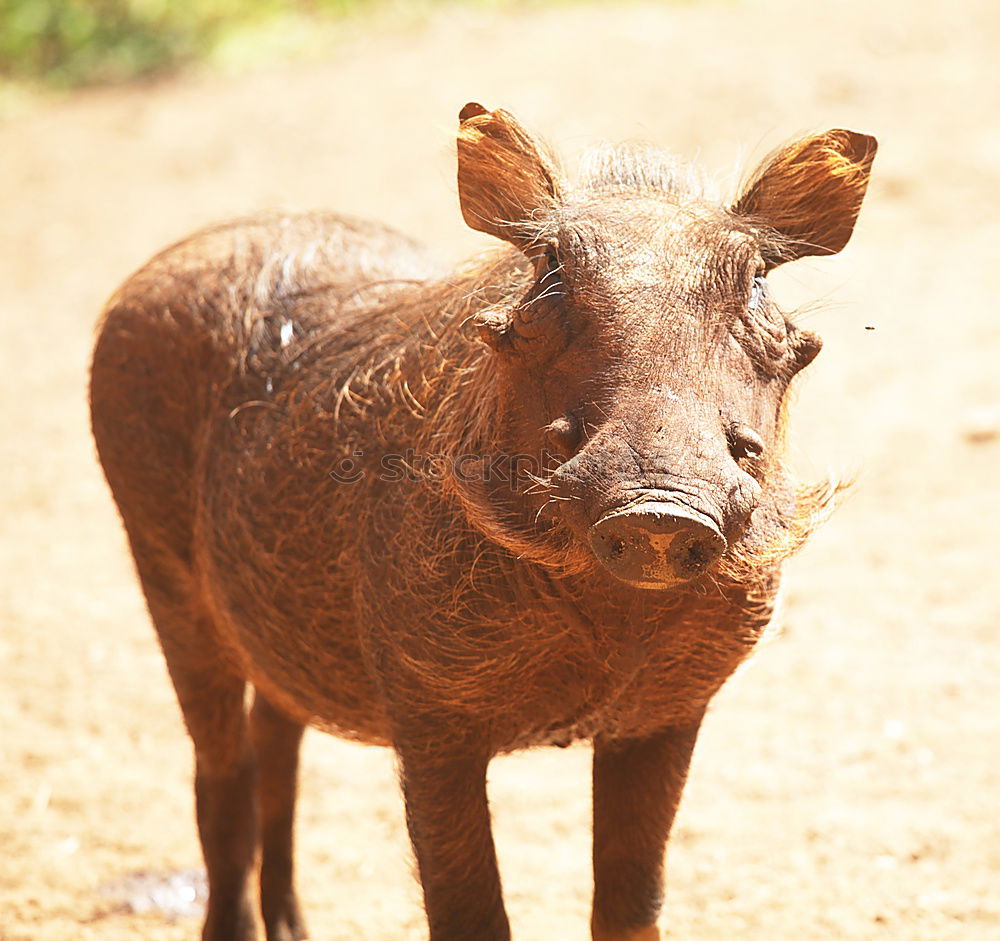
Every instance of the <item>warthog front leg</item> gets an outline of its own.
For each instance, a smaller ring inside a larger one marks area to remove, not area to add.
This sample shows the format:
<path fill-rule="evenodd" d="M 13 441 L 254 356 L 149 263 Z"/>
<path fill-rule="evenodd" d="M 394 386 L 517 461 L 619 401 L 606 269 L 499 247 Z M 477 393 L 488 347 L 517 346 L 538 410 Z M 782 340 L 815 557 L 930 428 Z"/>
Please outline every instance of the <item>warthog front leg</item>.
<path fill-rule="evenodd" d="M 700 721 L 685 727 L 669 730 L 641 740 L 595 740 L 593 769 L 594 863 L 595 884 L 592 919 L 593 941 L 655 941 L 659 938 L 656 922 L 663 900 L 663 863 L 666 843 L 681 796 Z"/>
<path fill-rule="evenodd" d="M 409 832 L 417 860 L 432 941 L 509 941 L 510 930 L 503 904 L 486 792 L 486 773 L 489 756 L 466 753 L 468 746 L 450 746 L 448 751 L 403 745 L 396 746 L 402 759 L 402 781 Z"/>

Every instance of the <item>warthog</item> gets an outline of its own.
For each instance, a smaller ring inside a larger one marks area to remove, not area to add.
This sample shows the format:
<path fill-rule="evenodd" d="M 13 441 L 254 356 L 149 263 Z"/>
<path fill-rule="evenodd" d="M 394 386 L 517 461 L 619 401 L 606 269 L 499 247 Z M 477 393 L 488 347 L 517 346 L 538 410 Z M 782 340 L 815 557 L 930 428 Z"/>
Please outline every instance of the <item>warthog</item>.
<path fill-rule="evenodd" d="M 299 742 L 305 725 L 395 748 L 432 941 L 509 938 L 485 792 L 490 758 L 518 748 L 588 739 L 593 742 L 594 940 L 656 939 L 665 847 L 702 717 L 712 696 L 753 647 L 771 616 L 782 560 L 799 545 L 831 497 L 830 486 L 800 487 L 781 463 L 786 394 L 791 379 L 818 354 L 820 340 L 782 314 L 770 297 L 767 272 L 801 256 L 837 253 L 849 239 L 868 181 L 876 141 L 853 131 L 833 130 L 796 140 L 769 157 L 730 204 L 711 199 L 698 175 L 667 155 L 633 146 L 591 154 L 573 185 L 546 150 L 508 113 L 470 104 L 460 113 L 457 186 L 466 223 L 507 243 L 493 255 L 452 272 L 442 271 L 416 243 L 384 227 L 326 214 L 256 218 L 205 230 L 161 253 L 127 281 L 106 307 L 92 365 L 93 429 L 194 748 L 197 819 L 211 887 L 203 938 L 228 939 L 300 939 L 307 935 L 293 885 L 293 822 Z"/>

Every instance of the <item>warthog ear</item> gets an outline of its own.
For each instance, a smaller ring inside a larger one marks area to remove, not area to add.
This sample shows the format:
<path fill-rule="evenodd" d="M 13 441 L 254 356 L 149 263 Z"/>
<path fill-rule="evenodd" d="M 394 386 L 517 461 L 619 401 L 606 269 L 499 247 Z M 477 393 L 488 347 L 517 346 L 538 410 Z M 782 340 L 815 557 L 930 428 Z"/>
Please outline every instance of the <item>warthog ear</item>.
<path fill-rule="evenodd" d="M 505 240 L 528 252 L 536 242 L 541 217 L 555 207 L 560 194 L 559 176 L 554 163 L 541 146 L 510 114 L 503 110 L 489 111 L 479 104 L 469 103 L 461 110 L 458 137 L 458 187 L 463 217 L 470 227 Z"/>
<path fill-rule="evenodd" d="M 839 253 L 849 240 L 865 194 L 877 145 L 874 137 L 843 129 L 833 129 L 823 133 L 805 137 L 784 146 L 767 159 L 755 173 L 732 208 L 735 213 L 765 225 L 780 237 L 771 244 L 764 245 L 764 259 L 768 268 L 803 256 Z"/>

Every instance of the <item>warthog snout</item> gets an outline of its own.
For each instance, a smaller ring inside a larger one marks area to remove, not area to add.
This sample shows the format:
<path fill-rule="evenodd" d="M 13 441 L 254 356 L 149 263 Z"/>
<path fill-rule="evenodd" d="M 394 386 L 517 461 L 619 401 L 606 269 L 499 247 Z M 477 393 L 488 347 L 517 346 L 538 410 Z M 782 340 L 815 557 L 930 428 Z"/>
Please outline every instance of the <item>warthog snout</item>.
<path fill-rule="evenodd" d="M 590 541 L 595 557 L 616 577 L 637 587 L 660 589 L 691 579 L 701 574 L 726 550 L 727 542 L 715 523 L 706 515 L 677 503 L 650 501 L 608 513 L 591 526 Z"/>

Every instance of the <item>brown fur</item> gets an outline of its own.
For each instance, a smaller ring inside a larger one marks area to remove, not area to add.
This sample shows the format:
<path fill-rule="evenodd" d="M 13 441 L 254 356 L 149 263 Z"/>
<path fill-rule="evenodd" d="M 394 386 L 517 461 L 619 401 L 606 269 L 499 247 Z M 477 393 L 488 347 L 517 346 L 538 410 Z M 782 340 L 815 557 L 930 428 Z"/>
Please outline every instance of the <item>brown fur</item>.
<path fill-rule="evenodd" d="M 260 218 L 210 229 L 167 250 L 132 277 L 108 303 L 94 355 L 91 392 L 94 433 L 195 748 L 198 819 L 211 884 L 205 938 L 254 938 L 261 919 L 270 941 L 306 936 L 292 885 L 292 828 L 298 741 L 305 724 L 396 749 L 432 939 L 508 938 L 484 789 L 490 757 L 516 748 L 592 737 L 595 748 L 595 939 L 655 938 L 663 852 L 702 715 L 711 697 L 753 647 L 771 615 L 781 561 L 800 544 L 833 495 L 829 487 L 797 489 L 781 463 L 786 388 L 820 346 L 766 300 L 746 300 L 777 248 L 847 241 L 875 145 L 841 131 L 793 146 L 762 170 L 731 211 L 706 200 L 685 168 L 648 150 L 603 152 L 577 189 L 508 113 L 467 106 L 459 133 L 459 193 L 467 222 L 515 246 L 454 273 L 444 273 L 412 242 L 383 228 L 327 215 Z M 648 591 L 619 581 L 597 563 L 587 540 L 595 519 L 665 494 L 712 520 L 729 546 L 716 566 L 683 585 Z M 262 847 L 259 914 L 253 888 L 257 847 Z M 249 718 L 243 704 L 248 682 L 258 698 Z"/>

